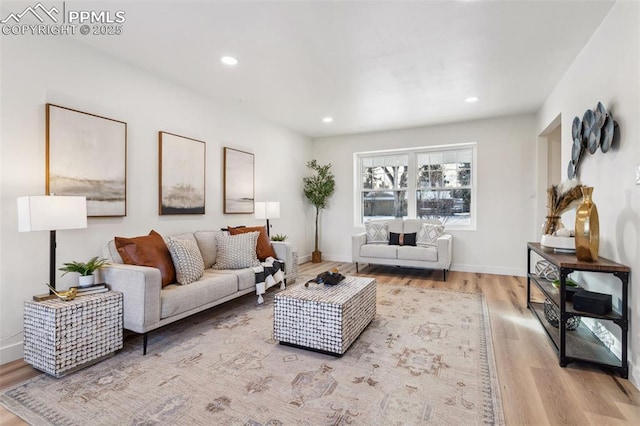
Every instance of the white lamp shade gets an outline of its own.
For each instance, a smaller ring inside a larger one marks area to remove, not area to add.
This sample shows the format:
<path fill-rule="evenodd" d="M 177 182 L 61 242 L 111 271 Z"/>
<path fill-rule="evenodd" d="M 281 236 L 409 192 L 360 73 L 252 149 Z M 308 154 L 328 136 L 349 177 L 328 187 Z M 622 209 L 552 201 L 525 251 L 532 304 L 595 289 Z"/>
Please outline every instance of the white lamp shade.
<path fill-rule="evenodd" d="M 86 197 L 82 196 L 26 196 L 17 198 L 18 212 L 18 224 L 19 232 L 72 229 L 87 228 L 87 214 Z"/>
<path fill-rule="evenodd" d="M 254 211 L 255 209 L 255 219 L 274 219 L 280 217 L 280 202 L 255 202 Z"/>

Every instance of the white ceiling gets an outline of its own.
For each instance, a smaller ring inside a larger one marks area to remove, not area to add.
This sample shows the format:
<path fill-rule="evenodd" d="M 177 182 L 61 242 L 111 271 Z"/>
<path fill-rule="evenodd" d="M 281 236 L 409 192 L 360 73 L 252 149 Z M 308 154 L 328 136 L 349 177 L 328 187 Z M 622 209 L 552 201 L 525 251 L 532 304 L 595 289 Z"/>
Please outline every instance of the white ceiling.
<path fill-rule="evenodd" d="M 121 36 L 78 36 L 83 42 L 219 101 L 236 104 L 310 137 L 315 137 L 409 127 L 536 111 L 541 105 L 607 14 L 613 1 L 494 1 L 348 2 L 310 1 L 298 2 L 112 1 L 100 3 L 86 3 L 89 9 L 125 10 L 126 18 Z M 233 69 L 219 64 L 221 55 L 233 55 L 239 59 L 239 65 Z M 476 104 L 465 103 L 463 99 L 473 95 L 481 98 Z M 327 115 L 334 117 L 334 123 L 324 124 L 321 118 Z"/>

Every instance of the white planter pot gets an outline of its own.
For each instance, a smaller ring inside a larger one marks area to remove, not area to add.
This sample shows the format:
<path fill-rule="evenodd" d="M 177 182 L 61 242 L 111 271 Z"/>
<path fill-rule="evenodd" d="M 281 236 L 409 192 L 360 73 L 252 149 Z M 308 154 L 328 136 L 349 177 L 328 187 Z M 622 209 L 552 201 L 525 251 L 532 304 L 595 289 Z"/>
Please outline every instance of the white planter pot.
<path fill-rule="evenodd" d="M 93 285 L 95 281 L 95 276 L 93 275 L 89 275 L 85 276 L 79 276 L 79 287 L 87 287 Z"/>

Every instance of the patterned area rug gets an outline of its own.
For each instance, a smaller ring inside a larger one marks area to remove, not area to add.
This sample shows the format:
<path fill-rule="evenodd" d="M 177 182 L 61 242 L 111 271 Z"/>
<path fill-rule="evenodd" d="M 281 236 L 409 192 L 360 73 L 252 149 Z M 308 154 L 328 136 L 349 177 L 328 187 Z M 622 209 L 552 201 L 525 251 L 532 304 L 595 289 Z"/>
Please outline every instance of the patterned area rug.
<path fill-rule="evenodd" d="M 128 339 L 123 350 L 114 357 L 57 380 L 44 374 L 2 392 L 0 403 L 33 425 L 82 425 L 215 425 L 344 425 L 455 425 L 504 424 L 486 304 L 482 295 L 439 290 L 409 288 L 377 284 L 377 316 L 341 358 L 281 345 L 272 339 L 274 291 L 268 291 L 263 305 L 257 306 L 253 295 L 243 297 L 150 334 L 148 355 L 142 357 L 140 336 Z"/>

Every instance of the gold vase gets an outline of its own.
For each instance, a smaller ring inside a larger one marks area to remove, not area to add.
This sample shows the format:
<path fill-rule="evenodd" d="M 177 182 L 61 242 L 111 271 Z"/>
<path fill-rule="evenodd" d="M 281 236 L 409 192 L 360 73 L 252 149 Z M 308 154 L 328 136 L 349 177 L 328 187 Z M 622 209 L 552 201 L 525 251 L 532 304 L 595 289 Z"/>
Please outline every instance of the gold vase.
<path fill-rule="evenodd" d="M 599 241 L 599 219 L 596 205 L 592 202 L 592 198 L 593 187 L 586 187 L 582 187 L 583 200 L 582 204 L 577 208 L 575 224 L 575 236 L 576 256 L 579 260 L 588 261 L 594 261 L 598 259 Z"/>

